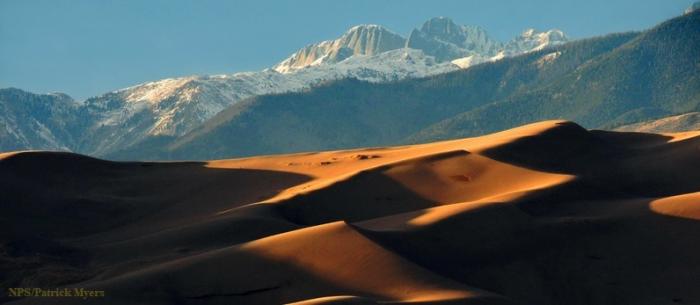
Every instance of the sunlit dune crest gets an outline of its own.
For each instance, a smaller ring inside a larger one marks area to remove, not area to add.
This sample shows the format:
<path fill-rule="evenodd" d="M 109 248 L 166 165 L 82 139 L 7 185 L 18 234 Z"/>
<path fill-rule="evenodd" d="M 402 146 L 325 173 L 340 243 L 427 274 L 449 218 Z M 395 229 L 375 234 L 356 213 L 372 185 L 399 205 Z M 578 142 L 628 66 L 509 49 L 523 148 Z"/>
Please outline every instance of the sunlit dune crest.
<path fill-rule="evenodd" d="M 668 197 L 652 201 L 649 205 L 652 211 L 665 215 L 685 218 L 697 220 L 700 220 L 700 192 L 692 193 Z"/>

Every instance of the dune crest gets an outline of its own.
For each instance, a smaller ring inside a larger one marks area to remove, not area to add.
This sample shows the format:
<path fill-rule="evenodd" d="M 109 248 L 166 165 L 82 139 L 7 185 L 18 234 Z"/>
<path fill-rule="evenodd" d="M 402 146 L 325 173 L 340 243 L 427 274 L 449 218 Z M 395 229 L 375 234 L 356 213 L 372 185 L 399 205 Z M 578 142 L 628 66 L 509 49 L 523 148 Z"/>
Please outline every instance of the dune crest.
<path fill-rule="evenodd" d="M 652 201 L 649 205 L 651 210 L 660 214 L 691 219 L 700 220 L 700 192 L 695 192 L 697 193 L 686 194 L 668 197 Z"/>

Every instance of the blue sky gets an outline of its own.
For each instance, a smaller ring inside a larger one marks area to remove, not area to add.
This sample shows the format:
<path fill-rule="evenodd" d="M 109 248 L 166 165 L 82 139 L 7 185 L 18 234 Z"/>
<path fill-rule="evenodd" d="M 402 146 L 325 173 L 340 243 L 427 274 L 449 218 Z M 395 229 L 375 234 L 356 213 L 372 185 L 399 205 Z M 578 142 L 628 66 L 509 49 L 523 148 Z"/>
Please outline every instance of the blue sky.
<path fill-rule="evenodd" d="M 347 1 L 265 0 L 196 1 L 166 0 L 153 1 L 137 0 L 108 1 L 89 0 L 0 0 L 0 87 L 16 87 L 35 92 L 65 92 L 79 99 L 150 80 L 196 74 L 217 74 L 264 69 L 273 65 L 306 44 L 336 37 L 353 25 L 367 23 L 381 24 L 403 35 L 430 17 L 446 16 L 461 24 L 480 25 L 498 40 L 507 40 L 529 26 L 538 29 L 559 28 L 575 39 L 613 32 L 645 29 L 681 13 L 693 0 L 485 0 L 479 1 L 457 0 L 401 0 L 387 1 L 375 0 Z"/>

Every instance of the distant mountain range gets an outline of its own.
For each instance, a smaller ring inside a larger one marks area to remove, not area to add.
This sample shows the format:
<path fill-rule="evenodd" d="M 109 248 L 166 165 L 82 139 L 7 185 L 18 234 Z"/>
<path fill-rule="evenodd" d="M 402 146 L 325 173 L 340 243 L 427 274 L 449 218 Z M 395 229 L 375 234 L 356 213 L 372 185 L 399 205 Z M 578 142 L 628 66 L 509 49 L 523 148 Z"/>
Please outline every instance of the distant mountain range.
<path fill-rule="evenodd" d="M 376 25 L 362 25 L 353 27 L 339 38 L 309 45 L 301 49 L 274 67 L 277 72 L 288 73 L 316 65 L 340 62 L 352 56 L 364 55 L 370 56 L 393 50 L 402 49 L 420 50 L 425 55 L 432 57 L 438 62 L 445 62 L 450 61 L 465 69 L 467 59 L 473 64 L 521 54 L 541 49 L 550 46 L 564 43 L 569 40 L 561 30 L 551 30 L 544 32 L 538 32 L 533 29 L 528 29 L 507 43 L 502 43 L 491 38 L 485 30 L 477 26 L 456 25 L 451 19 L 443 17 L 436 17 L 427 21 L 418 29 L 414 29 L 407 39 L 383 27 Z"/>
<path fill-rule="evenodd" d="M 556 30 L 536 34 L 558 33 L 557 39 L 543 40 L 534 45 L 517 44 L 524 38 L 518 37 L 505 44 L 489 38 L 485 31 L 475 27 L 459 26 L 447 18 L 439 17 L 427 21 L 407 39 L 378 25 L 359 25 L 351 28 L 338 39 L 312 44 L 300 50 L 269 70 L 210 76 L 195 76 L 160 80 L 110 92 L 79 103 L 62 94 L 63 100 L 55 103 L 60 105 L 63 116 L 79 122 L 80 129 L 55 130 L 51 125 L 33 123 L 52 119 L 39 112 L 32 118 L 32 111 L 25 111 L 23 120 L 14 115 L 25 104 L 23 99 L 38 100 L 53 100 L 52 95 L 44 96 L 21 93 L 11 89 L 0 93 L 3 103 L 16 110 L 3 112 L 0 122 L 6 121 L 5 135 L 0 140 L 0 150 L 23 149 L 64 149 L 100 156 L 104 156 L 165 137 L 175 137 L 184 135 L 226 108 L 244 99 L 255 96 L 299 91 L 332 80 L 352 78 L 373 82 L 387 82 L 444 73 L 467 67 L 463 61 L 451 64 L 449 60 L 460 60 L 460 56 L 479 57 L 470 64 L 491 60 L 499 49 L 509 56 L 525 53 L 546 46 L 566 42 L 565 36 Z M 417 36 L 436 42 L 449 38 L 448 34 L 452 35 L 450 42 L 432 46 L 416 43 Z M 447 56 L 439 49 L 452 45 L 453 56 Z M 533 29 L 525 33 L 534 33 Z"/>
<path fill-rule="evenodd" d="M 644 32 L 618 34 L 572 42 L 558 29 L 541 32 L 527 30 L 507 43 L 494 40 L 482 28 L 458 25 L 447 18 L 432 18 L 405 38 L 378 25 L 362 25 L 351 28 L 339 38 L 306 46 L 272 68 L 263 71 L 214 76 L 197 76 L 162 80 L 119 90 L 78 102 L 62 94 L 38 95 L 15 89 L 0 89 L 0 150 L 35 149 L 59 149 L 117 159 L 198 159 L 360 146 L 408 143 L 480 134 L 543 119 L 556 118 L 573 119 L 591 128 L 604 128 L 697 110 L 699 97 L 698 12 L 695 10 Z"/>
<path fill-rule="evenodd" d="M 700 110 L 700 38 L 700 10 L 670 20 L 644 32 L 615 34 L 572 42 L 461 70 L 420 79 L 407 79 L 398 82 L 379 84 L 350 79 L 335 81 L 304 92 L 253 97 L 228 108 L 189 133 L 169 142 L 122 153 L 125 158 L 135 158 L 145 150 L 159 158 L 185 159 L 193 157 L 204 159 L 276 153 L 415 143 L 480 135 L 544 119 L 567 119 L 579 122 L 590 128 L 611 128 L 625 124 Z"/>

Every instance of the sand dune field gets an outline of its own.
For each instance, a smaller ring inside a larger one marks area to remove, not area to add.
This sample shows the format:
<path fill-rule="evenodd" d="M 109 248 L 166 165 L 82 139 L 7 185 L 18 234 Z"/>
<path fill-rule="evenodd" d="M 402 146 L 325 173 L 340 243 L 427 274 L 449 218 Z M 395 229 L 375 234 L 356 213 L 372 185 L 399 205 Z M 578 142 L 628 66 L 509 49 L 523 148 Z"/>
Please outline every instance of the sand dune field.
<path fill-rule="evenodd" d="M 374 304 L 650 304 L 700 304 L 700 132 L 657 134 L 587 130 L 569 121 L 545 121 L 485 136 L 418 145 L 265 156 L 203 162 L 111 162 L 69 153 L 33 151 L 0 154 L 0 246 L 0 279 L 3 287 L 81 288 L 104 292 L 104 296 L 87 298 L 65 297 L 10 297 L 3 293 L 0 301 L 12 304 Z"/>

